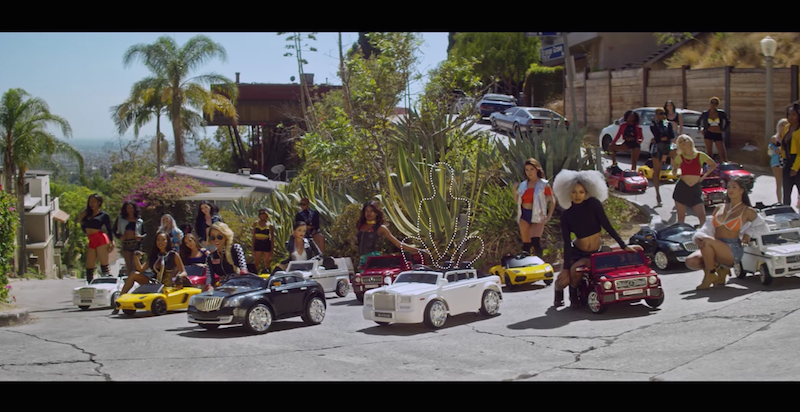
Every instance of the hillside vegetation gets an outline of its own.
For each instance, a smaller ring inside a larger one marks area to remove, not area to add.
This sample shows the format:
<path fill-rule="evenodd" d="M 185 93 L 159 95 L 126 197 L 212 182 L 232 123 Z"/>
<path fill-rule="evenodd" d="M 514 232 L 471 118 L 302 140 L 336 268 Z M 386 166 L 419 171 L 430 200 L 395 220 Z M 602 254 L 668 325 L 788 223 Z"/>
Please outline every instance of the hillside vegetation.
<path fill-rule="evenodd" d="M 679 68 L 684 65 L 688 65 L 693 69 L 699 69 L 732 66 L 739 68 L 763 68 L 765 63 L 761 50 L 760 41 L 768 35 L 777 41 L 776 54 L 774 58 L 774 67 L 779 68 L 789 67 L 793 65 L 800 65 L 800 33 L 796 32 L 718 32 L 698 36 L 689 42 L 665 61 L 667 68 Z"/>

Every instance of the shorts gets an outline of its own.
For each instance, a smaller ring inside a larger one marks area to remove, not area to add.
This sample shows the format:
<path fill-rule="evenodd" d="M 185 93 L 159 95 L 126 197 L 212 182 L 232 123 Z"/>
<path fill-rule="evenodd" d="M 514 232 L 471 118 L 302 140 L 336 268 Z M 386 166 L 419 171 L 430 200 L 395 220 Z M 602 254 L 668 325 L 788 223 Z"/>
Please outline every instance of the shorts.
<path fill-rule="evenodd" d="M 89 240 L 88 249 L 95 249 L 101 246 L 108 244 L 110 241 L 109 237 L 103 231 L 99 231 L 87 236 Z"/>
<path fill-rule="evenodd" d="M 717 141 L 722 141 L 723 137 L 722 133 L 717 133 L 705 131 L 704 138 L 708 140 Z"/>
<path fill-rule="evenodd" d="M 725 243 L 729 246 L 734 258 L 734 263 L 740 263 L 744 253 L 742 242 L 739 238 L 719 238 L 717 239 Z"/>
<path fill-rule="evenodd" d="M 781 157 L 777 155 L 772 155 L 770 161 L 770 167 L 780 167 L 782 168 L 784 163 L 782 158 Z"/>
<path fill-rule="evenodd" d="M 140 241 L 136 239 L 129 239 L 127 240 L 123 240 L 123 243 L 122 250 L 126 252 L 132 252 L 136 251 L 141 250 L 141 241 Z"/>
<path fill-rule="evenodd" d="M 669 155 L 670 151 L 670 147 L 671 143 L 669 142 L 665 142 L 661 141 L 656 143 L 656 153 L 653 154 L 657 156 L 662 156 Z"/>
<path fill-rule="evenodd" d="M 702 188 L 702 183 L 700 182 L 690 187 L 682 180 L 678 180 L 674 188 L 673 197 L 676 203 L 682 204 L 688 207 L 693 207 L 696 205 L 703 203 Z"/>
<path fill-rule="evenodd" d="M 590 258 L 593 254 L 598 253 L 602 251 L 602 244 L 597 251 L 589 252 L 583 251 L 576 246 L 574 241 L 570 244 L 571 250 L 571 264 L 573 264 L 579 260 L 585 258 Z"/>
<path fill-rule="evenodd" d="M 253 251 L 256 252 L 272 252 L 272 244 L 271 240 L 255 240 L 254 243 L 254 247 Z"/>
<path fill-rule="evenodd" d="M 630 140 L 632 141 L 624 141 L 625 146 L 626 146 L 631 149 L 641 148 L 641 144 L 634 140 Z"/>
<path fill-rule="evenodd" d="M 532 209 L 521 208 L 521 215 L 520 219 L 526 222 L 532 224 L 536 224 L 541 222 L 539 222 L 533 221 L 532 210 Z"/>

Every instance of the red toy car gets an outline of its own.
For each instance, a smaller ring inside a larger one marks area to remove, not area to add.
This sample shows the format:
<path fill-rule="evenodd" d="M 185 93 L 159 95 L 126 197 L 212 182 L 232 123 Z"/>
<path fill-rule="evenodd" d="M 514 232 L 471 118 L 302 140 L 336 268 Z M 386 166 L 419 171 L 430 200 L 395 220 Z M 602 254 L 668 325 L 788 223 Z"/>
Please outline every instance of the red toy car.
<path fill-rule="evenodd" d="M 726 189 L 722 185 L 722 180 L 716 175 L 713 174 L 708 176 L 701 182 L 702 188 L 703 200 L 705 207 L 711 207 L 715 205 L 724 203 L 726 196 Z"/>
<path fill-rule="evenodd" d="M 606 177 L 609 187 L 615 188 L 621 192 L 634 192 L 632 191 L 644 192 L 649 186 L 647 178 L 644 175 L 637 171 L 631 170 L 623 170 L 617 167 L 610 167 L 606 169 Z"/>
<path fill-rule="evenodd" d="M 203 275 L 204 268 L 200 266 L 188 265 L 184 267 L 187 274 L 187 277 L 193 286 L 201 286 L 205 285 L 206 281 L 206 276 Z M 214 279 L 212 284 L 216 285 L 220 278 L 218 275 L 214 275 Z"/>
<path fill-rule="evenodd" d="M 650 259 L 646 257 L 643 251 L 629 252 L 624 250 L 604 248 L 605 252 L 597 253 L 591 256 L 591 265 L 578 268 L 578 272 L 583 272 L 582 280 L 578 287 L 578 293 L 582 305 L 587 305 L 592 312 L 598 314 L 605 312 L 611 304 L 623 302 L 636 302 L 644 300 L 649 307 L 656 308 L 664 302 L 664 294 L 658 275 L 650 266 Z"/>
<path fill-rule="evenodd" d="M 367 290 L 391 284 L 401 272 L 411 270 L 413 265 L 424 263 L 420 255 L 416 254 L 410 256 L 406 255 L 405 261 L 400 253 L 395 255 L 373 256 L 368 258 L 362 273 L 354 275 L 352 280 L 353 290 L 359 302 L 363 303 L 364 295 Z M 391 282 L 387 283 L 385 279 L 387 276 L 391 278 Z"/>
<path fill-rule="evenodd" d="M 721 184 L 723 188 L 727 188 L 727 184 L 734 178 L 738 177 L 743 178 L 746 183 L 745 189 L 749 192 L 752 190 L 754 184 L 755 176 L 750 172 L 744 169 L 742 165 L 734 162 L 721 162 L 712 174 L 721 177 Z"/>

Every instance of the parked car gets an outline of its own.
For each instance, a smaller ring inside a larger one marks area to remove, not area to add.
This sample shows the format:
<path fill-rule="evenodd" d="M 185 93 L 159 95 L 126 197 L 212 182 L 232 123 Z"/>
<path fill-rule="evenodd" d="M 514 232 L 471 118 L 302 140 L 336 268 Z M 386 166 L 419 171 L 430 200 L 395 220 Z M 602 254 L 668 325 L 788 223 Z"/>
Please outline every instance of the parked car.
<path fill-rule="evenodd" d="M 451 93 L 449 97 L 449 114 L 457 114 L 466 109 L 471 108 L 475 106 L 475 99 L 469 96 L 462 90 L 458 89 L 454 89 Z"/>
<path fill-rule="evenodd" d="M 401 254 L 368 257 L 362 273 L 354 275 L 353 280 L 353 289 L 358 301 L 363 303 L 364 295 L 367 290 L 372 289 L 391 284 L 401 272 L 411 270 L 413 265 L 422 263 L 421 255 L 417 254 L 412 255 L 405 260 Z"/>
<path fill-rule="evenodd" d="M 683 133 L 692 137 L 697 151 L 705 151 L 705 144 L 703 136 L 698 127 L 697 122 L 702 113 L 698 111 L 683 109 L 676 110 L 683 115 Z M 643 140 L 641 144 L 641 149 L 642 153 L 650 154 L 651 143 L 653 136 L 650 127 L 655 116 L 655 111 L 656 107 L 642 107 L 632 110 L 640 116 L 640 125 L 642 130 Z M 614 121 L 614 123 L 602 129 L 599 135 L 599 144 L 603 151 L 608 152 L 608 148 L 618 131 L 620 125 L 626 122 L 621 118 Z M 616 144 L 623 144 L 623 139 L 619 138 Z"/>
<path fill-rule="evenodd" d="M 631 170 L 623 170 L 618 167 L 610 167 L 606 169 L 605 174 L 608 186 L 611 188 L 615 188 L 621 192 L 643 192 L 648 188 L 649 184 L 647 179 L 640 172 Z"/>
<path fill-rule="evenodd" d="M 765 222 L 771 230 L 783 229 L 800 227 L 800 214 L 791 206 L 789 206 L 778 203 L 768 206 L 764 205 L 763 202 L 757 202 L 755 208 L 762 217 Z"/>
<path fill-rule="evenodd" d="M 645 254 L 659 270 L 665 270 L 672 264 L 683 263 L 690 254 L 698 249 L 697 245 L 693 242 L 692 237 L 697 230 L 692 226 L 684 223 L 677 223 L 657 230 L 648 226 L 641 227 L 640 231 L 635 234 L 630 238 L 629 243 L 641 246 Z"/>
<path fill-rule="evenodd" d="M 493 130 L 510 132 L 515 136 L 520 136 L 522 132 L 527 132 L 534 131 L 539 134 L 546 126 L 556 126 L 562 122 L 568 127 L 569 123 L 563 116 L 549 109 L 533 107 L 511 107 L 502 112 L 495 112 L 490 114 L 490 122 Z"/>
<path fill-rule="evenodd" d="M 800 229 L 794 228 L 772 230 L 768 233 L 753 237 L 745 248 L 741 263 L 734 266 L 734 271 L 739 278 L 743 278 L 750 274 L 758 272 L 762 285 L 770 285 L 774 277 L 789 277 L 800 273 Z"/>
<path fill-rule="evenodd" d="M 502 284 L 512 290 L 519 285 L 528 284 L 543 280 L 546 286 L 553 283 L 554 279 L 554 269 L 550 264 L 545 262 L 537 256 L 532 256 L 526 253 L 523 253 L 515 256 L 509 254 L 502 259 L 500 264 L 493 267 L 489 270 L 490 274 L 498 276 L 501 280 Z"/>
<path fill-rule="evenodd" d="M 73 293 L 73 303 L 83 310 L 87 310 L 92 306 L 115 306 L 115 302 L 119 295 L 128 276 L 122 277 L 102 276 L 93 278 L 92 281 L 84 286 L 74 288 Z M 134 283 L 134 287 L 139 287 L 138 283 Z"/>
<path fill-rule="evenodd" d="M 660 306 L 664 300 L 664 293 L 657 273 L 651 268 L 643 251 L 630 252 L 622 250 L 613 250 L 592 254 L 589 266 L 578 267 L 578 272 L 582 273 L 582 278 L 578 288 L 581 304 L 589 307 L 590 311 L 596 314 L 604 313 L 610 305 L 623 302 L 636 302 L 644 300 L 647 305 L 653 308 Z"/>
<path fill-rule="evenodd" d="M 661 170 L 659 176 L 660 181 L 665 181 L 674 182 L 678 180 L 679 176 L 675 174 L 675 170 L 671 164 L 661 164 Z M 637 167 L 637 171 L 642 174 L 645 178 L 649 179 L 653 179 L 654 167 L 652 159 L 648 159 L 644 165 Z"/>
<path fill-rule="evenodd" d="M 500 278 L 495 275 L 479 276 L 477 270 L 469 267 L 437 270 L 418 264 L 413 270 L 402 272 L 391 285 L 367 291 L 364 297 L 363 315 L 366 320 L 371 320 L 382 326 L 392 323 L 423 323 L 428 327 L 437 329 L 443 327 L 448 317 L 464 313 L 479 311 L 486 316 L 498 315 L 502 294 Z"/>
<path fill-rule="evenodd" d="M 727 195 L 726 189 L 723 187 L 721 179 L 713 174 L 711 174 L 704 179 L 701 183 L 702 196 L 705 207 L 709 208 L 715 205 L 724 203 Z"/>
<path fill-rule="evenodd" d="M 284 272 L 297 274 L 307 279 L 311 279 L 317 281 L 323 288 L 326 293 L 334 292 L 340 297 L 346 296 L 350 289 L 350 279 L 355 273 L 351 258 L 338 258 L 327 257 L 323 258 L 318 258 L 305 261 L 291 261 Z"/>
<path fill-rule="evenodd" d="M 188 308 L 188 302 L 191 297 L 203 291 L 198 287 L 184 287 L 180 288 L 166 287 L 161 283 L 149 283 L 140 286 L 125 294 L 118 297 L 115 302 L 115 307 L 123 312 L 124 315 L 131 316 L 135 314 L 138 310 L 148 311 L 157 316 L 163 315 L 170 311 L 174 311 Z"/>
<path fill-rule="evenodd" d="M 741 164 L 734 162 L 723 162 L 718 164 L 718 168 L 713 173 L 721 178 L 721 184 L 723 188 L 727 188 L 727 184 L 734 178 L 743 178 L 746 185 L 745 189 L 749 192 L 752 191 L 753 185 L 754 185 L 755 175 L 745 169 Z"/>
<path fill-rule="evenodd" d="M 497 94 L 485 94 L 476 104 L 477 107 L 480 113 L 481 119 L 489 117 L 493 112 L 505 112 L 508 108 L 517 106 L 516 100 L 513 96 Z"/>
<path fill-rule="evenodd" d="M 243 325 L 250 333 L 259 334 L 267 333 L 274 321 L 300 316 L 306 324 L 317 325 L 323 321 L 326 311 L 325 293 L 319 282 L 286 272 L 272 274 L 269 279 L 250 274 L 233 277 L 221 284 L 219 288 L 196 295 L 189 300 L 187 314 L 188 322 L 198 324 L 206 330 L 215 330 L 221 325 Z"/>

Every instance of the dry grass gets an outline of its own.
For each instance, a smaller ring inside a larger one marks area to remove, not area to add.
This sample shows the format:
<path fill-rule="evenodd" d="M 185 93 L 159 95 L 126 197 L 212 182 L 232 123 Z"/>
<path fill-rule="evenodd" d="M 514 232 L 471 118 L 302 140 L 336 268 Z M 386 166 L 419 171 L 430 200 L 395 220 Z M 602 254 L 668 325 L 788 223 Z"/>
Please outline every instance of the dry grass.
<path fill-rule="evenodd" d="M 560 95 L 545 104 L 544 107 L 553 111 L 565 117 L 564 103 L 563 99 Z"/>
<path fill-rule="evenodd" d="M 776 54 L 774 58 L 774 68 L 784 68 L 793 65 L 800 65 L 800 33 L 794 32 L 782 32 L 778 33 L 768 32 L 725 32 L 721 33 L 712 33 L 698 38 L 690 42 L 665 61 L 667 68 L 679 68 L 684 65 L 688 65 L 693 69 L 699 69 L 732 66 L 739 68 L 764 68 L 764 58 L 761 51 L 760 42 L 767 35 L 776 40 L 777 44 Z"/>
<path fill-rule="evenodd" d="M 4 311 L 8 311 L 18 309 L 18 308 L 16 305 L 0 302 L 0 312 Z"/>

